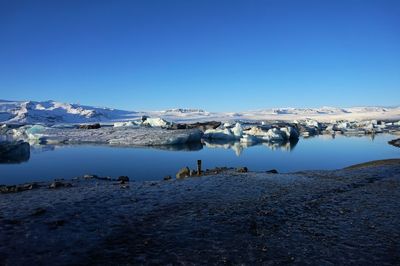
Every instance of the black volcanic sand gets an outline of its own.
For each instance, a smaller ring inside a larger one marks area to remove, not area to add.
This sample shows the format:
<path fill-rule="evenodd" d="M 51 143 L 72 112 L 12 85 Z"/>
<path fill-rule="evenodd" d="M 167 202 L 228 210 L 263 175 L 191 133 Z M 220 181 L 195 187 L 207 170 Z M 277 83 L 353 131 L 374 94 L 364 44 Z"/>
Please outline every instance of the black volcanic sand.
<path fill-rule="evenodd" d="M 288 264 L 303 264 L 326 265 L 336 264 L 355 265 L 400 265 L 400 159 L 373 162 L 333 171 L 307 171 L 287 174 L 239 173 L 233 170 L 227 170 L 216 175 L 157 182 L 130 182 L 128 187 L 115 181 L 89 180 L 80 179 L 71 181 L 72 187 L 50 189 L 45 186 L 35 189 L 18 193 L 0 194 L 0 265 L 84 265 L 92 264 L 109 265 L 166 264 L 244 264 L 251 265 Z"/>

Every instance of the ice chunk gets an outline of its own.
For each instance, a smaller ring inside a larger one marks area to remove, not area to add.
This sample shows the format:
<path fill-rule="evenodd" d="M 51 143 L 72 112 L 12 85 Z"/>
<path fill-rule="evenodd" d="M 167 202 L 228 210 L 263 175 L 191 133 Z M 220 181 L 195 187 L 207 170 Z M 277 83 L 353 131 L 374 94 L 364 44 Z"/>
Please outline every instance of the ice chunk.
<path fill-rule="evenodd" d="M 209 129 L 204 132 L 204 138 L 213 139 L 234 140 L 239 138 L 233 133 L 231 129 Z"/>
<path fill-rule="evenodd" d="M 346 129 L 350 128 L 350 124 L 347 122 L 341 122 L 343 123 L 339 123 L 337 126 L 338 129 Z"/>
<path fill-rule="evenodd" d="M 335 131 L 339 130 L 339 129 L 336 124 L 332 124 L 327 126 L 326 131 L 332 132 Z"/>
<path fill-rule="evenodd" d="M 243 130 L 241 125 L 239 124 L 241 123 L 236 123 L 235 127 L 232 130 L 233 133 L 238 139 L 241 138 L 243 134 Z"/>
<path fill-rule="evenodd" d="M 309 119 L 305 121 L 306 125 L 309 127 L 321 128 L 320 127 L 320 125 L 318 121 Z"/>
<path fill-rule="evenodd" d="M 248 130 L 244 131 L 245 134 L 257 137 L 262 138 L 266 135 L 267 131 L 265 131 L 262 129 L 258 127 L 253 127 Z"/>
<path fill-rule="evenodd" d="M 228 122 L 225 122 L 223 125 L 224 128 L 231 128 L 232 126 L 232 124 Z"/>
<path fill-rule="evenodd" d="M 290 126 L 288 126 L 280 129 L 281 132 L 284 138 L 288 140 L 291 139 L 298 139 L 299 137 L 299 135 L 298 131 L 294 128 Z"/>
<path fill-rule="evenodd" d="M 47 128 L 44 132 L 46 137 L 45 141 L 50 142 L 54 144 L 58 143 L 71 144 L 81 144 L 88 143 L 105 144 L 131 146 L 152 146 L 165 145 L 184 144 L 194 142 L 200 143 L 202 134 L 200 130 L 196 129 L 184 130 L 169 130 L 156 127 L 115 127 L 103 127 L 95 131 L 89 130 L 81 130 L 74 128 L 69 129 Z"/>
<path fill-rule="evenodd" d="M 276 128 L 272 128 L 267 131 L 264 130 L 258 127 L 252 127 L 251 129 L 244 132 L 244 134 L 256 137 L 257 138 L 261 140 L 259 141 L 282 141 L 287 138 L 286 137 L 286 132 L 281 132 L 280 129 Z M 288 132 L 288 133 L 290 137 L 290 132 Z"/>
<path fill-rule="evenodd" d="M 127 121 L 129 122 L 117 122 L 113 124 L 113 127 L 117 128 L 118 127 L 133 127 L 137 126 L 137 124 L 131 121 Z"/>
<path fill-rule="evenodd" d="M 269 129 L 264 139 L 270 141 L 283 141 L 284 139 L 280 130 L 276 128 L 271 128 L 273 129 Z"/>
<path fill-rule="evenodd" d="M 170 125 L 170 122 L 167 121 L 161 118 L 147 118 L 141 123 L 144 125 L 150 126 L 153 127 L 166 127 Z"/>

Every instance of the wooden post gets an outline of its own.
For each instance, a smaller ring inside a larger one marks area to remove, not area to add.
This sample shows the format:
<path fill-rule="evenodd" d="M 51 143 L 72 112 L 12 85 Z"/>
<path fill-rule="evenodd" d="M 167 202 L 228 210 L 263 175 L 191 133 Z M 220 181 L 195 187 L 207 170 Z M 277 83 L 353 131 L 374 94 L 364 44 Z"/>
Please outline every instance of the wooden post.
<path fill-rule="evenodd" d="M 202 161 L 201 160 L 197 160 L 197 175 L 200 176 L 201 174 L 201 165 Z"/>

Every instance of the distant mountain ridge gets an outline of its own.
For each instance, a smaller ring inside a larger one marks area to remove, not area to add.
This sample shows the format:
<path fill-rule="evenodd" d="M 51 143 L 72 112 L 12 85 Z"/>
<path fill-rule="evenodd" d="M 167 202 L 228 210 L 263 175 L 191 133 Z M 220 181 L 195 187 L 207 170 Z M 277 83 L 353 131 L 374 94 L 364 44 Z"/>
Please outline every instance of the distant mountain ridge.
<path fill-rule="evenodd" d="M 310 108 L 274 108 L 242 112 L 208 112 L 201 109 L 186 109 L 182 108 L 170 109 L 163 111 L 149 111 L 145 112 L 135 111 L 128 111 L 109 108 L 96 107 L 77 104 L 62 103 L 55 101 L 14 101 L 0 100 L 0 123 L 9 123 L 28 124 L 41 123 L 45 124 L 70 123 L 114 122 L 119 121 L 135 120 L 144 115 L 163 118 L 171 121 L 180 122 L 189 122 L 211 120 L 227 121 L 238 120 L 290 120 L 310 118 L 320 120 L 345 120 L 368 119 L 400 119 L 400 107 L 362 107 L 342 108 L 332 107 Z"/>

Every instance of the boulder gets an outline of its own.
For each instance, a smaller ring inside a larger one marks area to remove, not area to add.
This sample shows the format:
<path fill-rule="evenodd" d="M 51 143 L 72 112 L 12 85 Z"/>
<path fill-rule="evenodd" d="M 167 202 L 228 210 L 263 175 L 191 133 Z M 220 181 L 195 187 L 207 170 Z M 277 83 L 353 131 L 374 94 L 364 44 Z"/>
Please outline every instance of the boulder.
<path fill-rule="evenodd" d="M 274 174 L 278 174 L 278 171 L 276 169 L 272 169 L 265 172 L 267 173 Z"/>
<path fill-rule="evenodd" d="M 0 193 L 13 193 L 20 192 L 28 190 L 30 190 L 40 187 L 35 183 L 27 183 L 29 184 L 17 185 L 6 186 L 4 185 L 0 186 Z"/>
<path fill-rule="evenodd" d="M 196 176 L 197 176 L 197 172 L 194 170 L 190 170 L 190 175 L 191 177 Z"/>
<path fill-rule="evenodd" d="M 162 179 L 166 181 L 168 180 L 171 180 L 173 178 L 169 175 L 167 176 L 166 176 Z"/>
<path fill-rule="evenodd" d="M 242 173 L 247 173 L 248 172 L 248 168 L 246 167 L 240 167 L 236 169 L 237 172 Z"/>
<path fill-rule="evenodd" d="M 49 185 L 50 190 L 51 189 L 56 189 L 64 187 L 69 187 L 73 186 L 69 183 L 64 183 L 60 181 L 55 181 L 53 182 Z"/>
<path fill-rule="evenodd" d="M 185 168 L 180 169 L 178 173 L 176 174 L 176 178 L 179 179 L 180 179 L 190 176 L 190 169 L 187 167 L 183 167 Z"/>
<path fill-rule="evenodd" d="M 129 182 L 129 177 L 127 176 L 120 176 L 117 178 L 117 182 L 118 181 L 123 184 L 127 182 Z"/>

